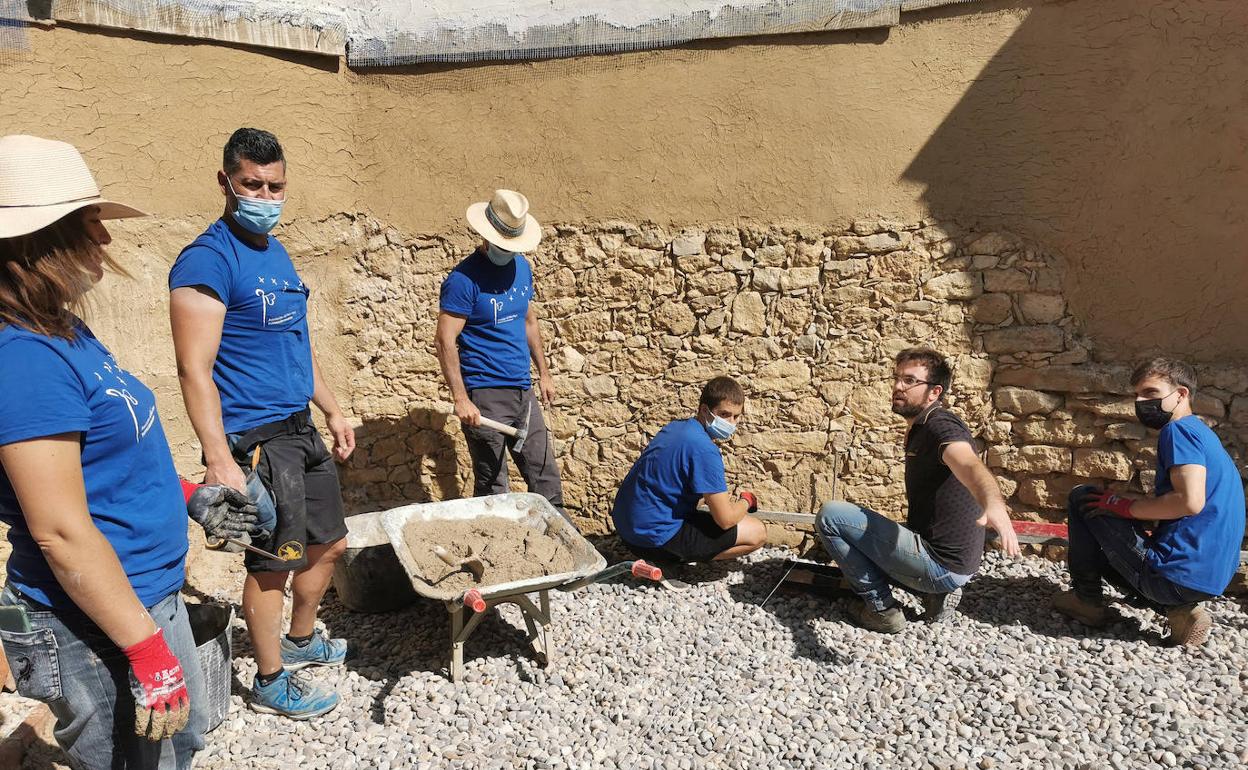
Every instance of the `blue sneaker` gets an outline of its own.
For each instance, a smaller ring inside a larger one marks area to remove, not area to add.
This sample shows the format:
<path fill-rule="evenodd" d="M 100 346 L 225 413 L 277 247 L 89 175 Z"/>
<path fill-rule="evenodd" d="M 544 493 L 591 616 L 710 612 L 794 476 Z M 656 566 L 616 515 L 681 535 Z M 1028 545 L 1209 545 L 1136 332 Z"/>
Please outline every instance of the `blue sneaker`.
<path fill-rule="evenodd" d="M 295 671 L 312 665 L 323 666 L 337 666 L 342 664 L 346 658 L 347 644 L 345 639 L 328 639 L 320 629 L 315 630 L 309 643 L 302 647 L 290 641 L 284 636 L 280 639 L 283 668 L 289 671 Z"/>
<path fill-rule="evenodd" d="M 283 670 L 276 679 L 266 686 L 260 684 L 258 677 L 253 681 L 250 706 L 254 711 L 281 715 L 296 720 L 308 720 L 327 713 L 335 708 L 339 702 L 338 694 L 330 690 L 325 690 L 300 677 Z"/>

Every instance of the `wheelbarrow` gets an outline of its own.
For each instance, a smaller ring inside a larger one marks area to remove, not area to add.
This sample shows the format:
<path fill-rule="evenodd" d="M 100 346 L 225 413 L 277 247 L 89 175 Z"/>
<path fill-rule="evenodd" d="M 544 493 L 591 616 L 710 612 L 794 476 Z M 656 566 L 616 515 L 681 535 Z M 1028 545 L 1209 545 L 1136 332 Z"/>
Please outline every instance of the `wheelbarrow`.
<path fill-rule="evenodd" d="M 540 495 L 529 493 L 509 493 L 499 495 L 406 506 L 382 512 L 379 518 L 399 561 L 418 596 L 443 602 L 450 616 L 449 678 L 456 683 L 463 678 L 464 644 L 480 624 L 490 608 L 507 603 L 515 604 L 522 614 L 527 630 L 527 641 L 540 665 L 549 667 L 554 657 L 549 594 L 553 590 L 566 592 L 626 574 L 642 579 L 661 580 L 661 571 L 643 561 L 626 561 L 610 566 L 592 545 Z M 470 520 L 485 517 L 497 517 L 514 520 L 539 532 L 555 537 L 575 558 L 571 571 L 503 583 L 482 585 L 466 590 L 440 587 L 421 574 L 412 556 L 404 532 L 408 524 L 414 521 Z"/>

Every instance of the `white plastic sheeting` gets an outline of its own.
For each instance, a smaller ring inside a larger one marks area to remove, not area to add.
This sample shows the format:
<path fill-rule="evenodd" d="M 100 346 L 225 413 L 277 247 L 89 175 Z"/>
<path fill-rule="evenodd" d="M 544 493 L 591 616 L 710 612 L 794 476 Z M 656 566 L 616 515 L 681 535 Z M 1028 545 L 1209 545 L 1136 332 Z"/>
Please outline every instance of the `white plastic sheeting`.
<path fill-rule="evenodd" d="M 22 44 L 12 20 L 35 14 L 58 20 L 341 55 L 353 66 L 388 66 L 419 63 L 541 59 L 666 47 L 696 40 L 890 26 L 898 24 L 901 12 L 974 0 L 374 0 L 318 2 L 303 0 L 0 0 L 0 47 Z"/>

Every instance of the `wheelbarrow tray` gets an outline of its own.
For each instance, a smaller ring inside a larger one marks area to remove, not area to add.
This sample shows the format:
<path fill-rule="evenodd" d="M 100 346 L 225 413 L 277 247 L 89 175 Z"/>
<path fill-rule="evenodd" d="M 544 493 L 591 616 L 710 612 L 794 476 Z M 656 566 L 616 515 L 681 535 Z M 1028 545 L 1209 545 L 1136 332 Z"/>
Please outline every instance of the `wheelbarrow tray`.
<path fill-rule="evenodd" d="M 517 521 L 532 529 L 554 536 L 574 557 L 574 567 L 571 571 L 503 583 L 473 585 L 486 601 L 517 594 L 537 592 L 567 584 L 595 573 L 606 567 L 606 561 L 590 543 L 540 495 L 532 493 L 509 493 L 498 495 L 410 505 L 388 510 L 381 514 L 381 523 L 416 593 L 425 598 L 452 603 L 463 596 L 464 589 L 447 589 L 430 583 L 418 572 L 404 533 L 406 526 L 413 521 L 464 521 L 488 517 L 497 517 Z"/>

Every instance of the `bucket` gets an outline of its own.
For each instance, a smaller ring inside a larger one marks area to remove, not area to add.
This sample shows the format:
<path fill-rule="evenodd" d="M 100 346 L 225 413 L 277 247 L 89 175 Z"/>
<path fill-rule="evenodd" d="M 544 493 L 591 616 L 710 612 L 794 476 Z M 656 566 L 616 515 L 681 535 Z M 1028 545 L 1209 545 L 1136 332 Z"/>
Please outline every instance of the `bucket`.
<path fill-rule="evenodd" d="M 335 562 L 333 584 L 339 599 L 346 607 L 356 612 L 377 613 L 394 611 L 414 603 L 418 597 L 380 522 L 380 511 L 351 516 L 346 519 L 348 531 L 346 552 Z"/>
<path fill-rule="evenodd" d="M 199 664 L 204 674 L 207 707 L 209 714 L 207 730 L 211 731 L 221 724 L 229 710 L 232 674 L 231 627 L 233 616 L 233 607 L 221 604 L 186 604 Z"/>

